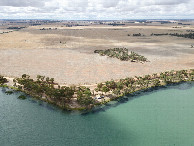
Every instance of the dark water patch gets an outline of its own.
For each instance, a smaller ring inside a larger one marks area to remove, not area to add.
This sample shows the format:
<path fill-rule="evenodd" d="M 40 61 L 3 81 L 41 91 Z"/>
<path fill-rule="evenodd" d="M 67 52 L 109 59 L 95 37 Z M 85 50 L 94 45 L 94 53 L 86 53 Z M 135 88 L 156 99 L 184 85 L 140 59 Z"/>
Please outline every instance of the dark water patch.
<path fill-rule="evenodd" d="M 55 107 L 48 104 L 45 104 L 45 107 L 50 110 L 55 110 L 56 108 Z"/>
<path fill-rule="evenodd" d="M 190 89 L 194 86 L 194 82 L 185 82 L 183 83 L 179 84 L 181 85 L 175 86 L 171 86 L 172 88 L 180 90 L 186 90 Z"/>
<path fill-rule="evenodd" d="M 1 88 L 1 90 L 4 94 L 7 90 L 7 88 Z"/>
<path fill-rule="evenodd" d="M 37 101 L 32 99 L 33 100 L 28 100 L 32 103 L 37 103 Z"/>
<path fill-rule="evenodd" d="M 120 103 L 125 103 L 129 101 L 129 98 L 123 97 L 124 98 L 120 98 L 119 100 L 116 100 Z"/>

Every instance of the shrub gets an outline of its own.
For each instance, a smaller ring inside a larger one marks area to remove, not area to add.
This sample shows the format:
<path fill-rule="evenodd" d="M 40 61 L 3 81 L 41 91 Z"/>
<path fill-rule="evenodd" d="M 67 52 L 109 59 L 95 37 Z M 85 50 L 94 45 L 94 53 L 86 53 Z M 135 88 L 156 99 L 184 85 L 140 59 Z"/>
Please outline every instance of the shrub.
<path fill-rule="evenodd" d="M 0 74 L 0 85 L 2 85 L 8 82 L 8 80 L 2 76 Z"/>
<path fill-rule="evenodd" d="M 22 99 L 22 100 L 26 99 L 26 96 L 24 95 L 20 95 L 19 97 L 18 95 L 18 99 Z"/>
<path fill-rule="evenodd" d="M 9 95 L 13 94 L 13 91 L 7 91 L 5 92 L 8 96 Z"/>

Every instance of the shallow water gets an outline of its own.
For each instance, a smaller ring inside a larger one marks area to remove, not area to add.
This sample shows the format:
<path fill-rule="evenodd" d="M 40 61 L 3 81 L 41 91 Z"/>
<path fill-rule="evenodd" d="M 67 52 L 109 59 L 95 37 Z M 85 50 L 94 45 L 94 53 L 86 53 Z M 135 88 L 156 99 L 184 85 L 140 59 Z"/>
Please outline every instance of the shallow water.
<path fill-rule="evenodd" d="M 7 95 L 0 88 L 0 146 L 33 146 L 37 145 L 44 146 L 176 146 L 190 146 L 194 145 L 194 86 L 186 83 L 176 86 L 170 87 L 167 89 L 161 89 L 156 91 L 145 93 L 127 101 L 120 104 L 117 102 L 110 104 L 97 112 L 87 114 L 73 113 L 68 113 L 60 110 L 50 105 L 29 98 L 25 100 L 21 100 L 17 99 L 18 93 L 11 95 Z"/>

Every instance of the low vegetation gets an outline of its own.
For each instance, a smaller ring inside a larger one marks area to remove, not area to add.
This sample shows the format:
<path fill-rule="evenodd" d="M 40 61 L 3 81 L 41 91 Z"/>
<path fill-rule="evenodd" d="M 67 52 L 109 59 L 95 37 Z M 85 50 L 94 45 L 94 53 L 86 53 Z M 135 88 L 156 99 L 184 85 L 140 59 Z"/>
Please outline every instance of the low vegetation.
<path fill-rule="evenodd" d="M 185 30 L 188 32 L 194 32 L 194 30 Z"/>
<path fill-rule="evenodd" d="M 131 52 L 129 55 L 128 49 L 124 48 L 115 48 L 113 49 L 99 50 L 95 50 L 94 53 L 97 53 L 102 56 L 108 56 L 114 58 L 120 59 L 122 61 L 140 62 L 146 62 L 149 60 L 143 56 L 136 53 L 132 51 Z"/>
<path fill-rule="evenodd" d="M 8 31 L 4 32 L 1 32 L 0 34 L 3 34 L 12 32 L 14 31 Z"/>
<path fill-rule="evenodd" d="M 173 34 L 169 34 L 169 35 L 178 37 L 182 37 L 187 38 L 194 39 L 194 33 L 182 34 L 175 33 Z"/>
<path fill-rule="evenodd" d="M 170 35 L 167 33 L 156 34 L 152 33 L 151 36 L 159 36 Z"/>
<path fill-rule="evenodd" d="M 133 36 L 142 36 L 142 34 L 140 33 L 136 34 L 133 34 Z"/>
<path fill-rule="evenodd" d="M 122 26 L 126 24 L 121 23 L 110 23 L 107 25 L 118 26 Z"/>
<path fill-rule="evenodd" d="M 14 93 L 13 91 L 5 91 L 5 94 L 10 95 Z"/>
<path fill-rule="evenodd" d="M 157 34 L 153 34 L 152 32 L 151 36 L 154 36 L 152 35 L 157 36 L 170 35 L 171 36 L 182 37 L 187 38 L 194 39 L 194 33 L 181 34 L 177 33 L 169 33 Z"/>
<path fill-rule="evenodd" d="M 4 77 L 0 75 L 0 85 L 2 85 L 8 82 L 8 80 Z"/>
<path fill-rule="evenodd" d="M 7 29 L 19 30 L 27 27 L 8 27 Z"/>
<path fill-rule="evenodd" d="M 127 36 L 139 37 L 144 36 L 146 35 L 140 33 L 136 33 L 134 34 L 127 34 Z"/>
<path fill-rule="evenodd" d="M 22 95 L 18 96 L 18 100 L 19 99 L 25 100 L 26 98 L 26 96 L 25 95 Z"/>
<path fill-rule="evenodd" d="M 194 32 L 193 34 L 194 31 L 192 30 L 186 30 L 187 32 L 191 32 L 189 33 L 182 34 L 178 33 L 153 33 L 149 35 L 152 36 L 163 36 L 167 35 L 171 36 L 182 37 L 192 39 L 194 39 Z M 128 34 L 127 36 L 131 36 L 135 37 L 146 36 L 140 33 L 136 33 L 138 34 L 131 34 L 133 35 Z"/>
<path fill-rule="evenodd" d="M 39 29 L 42 30 L 57 30 L 57 28 L 41 28 L 43 29 Z"/>

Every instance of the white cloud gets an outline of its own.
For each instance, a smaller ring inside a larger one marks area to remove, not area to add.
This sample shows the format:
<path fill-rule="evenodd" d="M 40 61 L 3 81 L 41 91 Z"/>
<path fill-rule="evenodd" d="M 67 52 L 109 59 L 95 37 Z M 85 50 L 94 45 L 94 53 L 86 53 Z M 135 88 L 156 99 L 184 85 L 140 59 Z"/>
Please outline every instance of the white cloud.
<path fill-rule="evenodd" d="M 39 19 L 43 18 L 52 19 L 109 19 L 128 19 L 165 18 L 190 18 L 194 19 L 194 10 L 193 6 L 194 4 L 194 0 L 134 0 L 76 0 L 0 0 L 0 18 L 12 18 L 10 19 L 17 18 L 28 18 Z"/>
<path fill-rule="evenodd" d="M 161 0 L 163 1 L 159 0 L 161 1 L 155 1 L 155 4 L 158 5 L 175 5 L 185 3 L 187 3 L 191 0 L 183 0 L 185 1 L 181 0 Z"/>
<path fill-rule="evenodd" d="M 40 7 L 44 6 L 44 4 L 45 0 L 40 0 L 42 1 L 38 0 L 0 0 L 0 6 L 5 6 L 20 7 L 26 7 L 30 6 L 35 7 Z"/>
<path fill-rule="evenodd" d="M 100 2 L 104 8 L 116 7 L 118 4 L 120 0 L 100 0 Z"/>

